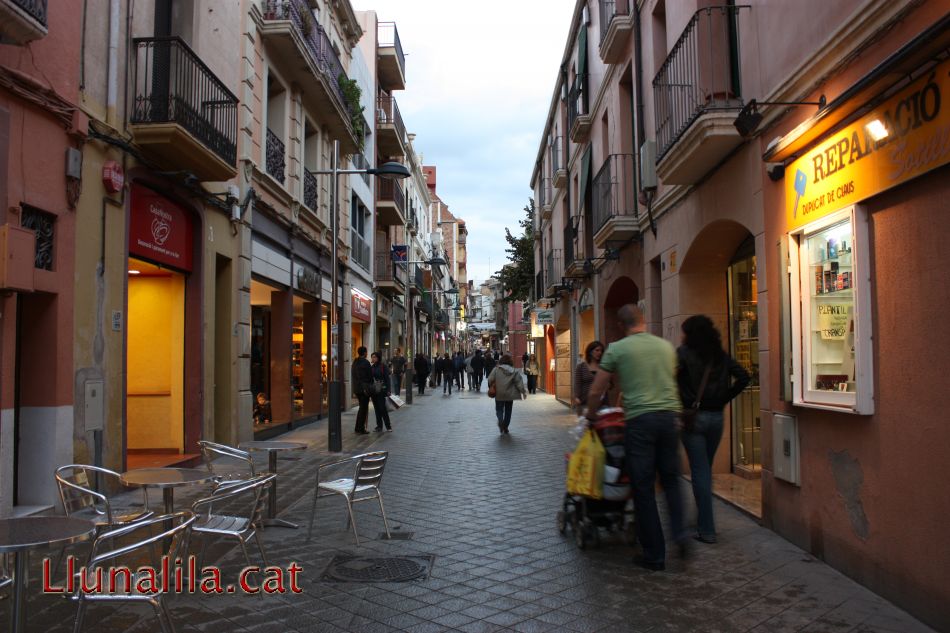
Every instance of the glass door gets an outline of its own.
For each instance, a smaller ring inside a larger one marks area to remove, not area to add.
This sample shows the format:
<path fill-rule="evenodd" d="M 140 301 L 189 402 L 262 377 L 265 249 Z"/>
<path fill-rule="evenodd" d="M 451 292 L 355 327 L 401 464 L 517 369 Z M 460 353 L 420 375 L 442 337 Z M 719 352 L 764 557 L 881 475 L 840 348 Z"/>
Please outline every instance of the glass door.
<path fill-rule="evenodd" d="M 729 336 L 730 355 L 748 371 L 751 377 L 750 385 L 731 403 L 732 445 L 732 455 L 733 471 L 737 474 L 749 477 L 759 477 L 761 470 L 761 424 L 758 356 L 759 358 L 757 311 L 757 282 L 756 259 L 754 253 L 754 241 L 751 237 L 741 246 L 728 270 Z"/>

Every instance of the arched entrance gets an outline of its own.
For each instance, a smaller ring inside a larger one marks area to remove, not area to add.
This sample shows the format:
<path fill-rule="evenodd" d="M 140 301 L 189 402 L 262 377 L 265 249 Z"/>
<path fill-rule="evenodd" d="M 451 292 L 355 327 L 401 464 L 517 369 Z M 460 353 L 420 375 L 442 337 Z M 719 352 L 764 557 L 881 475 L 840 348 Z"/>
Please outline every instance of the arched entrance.
<path fill-rule="evenodd" d="M 606 344 L 623 338 L 624 334 L 617 321 L 616 315 L 619 308 L 627 304 L 639 302 L 639 289 L 630 277 L 621 276 L 611 284 L 604 302 L 604 324 L 605 338 L 603 342 Z"/>

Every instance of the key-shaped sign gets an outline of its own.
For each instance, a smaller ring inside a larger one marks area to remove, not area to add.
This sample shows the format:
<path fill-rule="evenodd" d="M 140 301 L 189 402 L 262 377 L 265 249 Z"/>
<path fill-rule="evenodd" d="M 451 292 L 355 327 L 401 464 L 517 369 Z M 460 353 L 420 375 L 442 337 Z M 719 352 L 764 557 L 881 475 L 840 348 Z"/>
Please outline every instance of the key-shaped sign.
<path fill-rule="evenodd" d="M 801 197 L 804 195 L 807 183 L 807 174 L 800 169 L 796 169 L 794 184 L 794 188 L 797 194 L 794 208 L 793 217 L 797 217 L 797 211 Z"/>

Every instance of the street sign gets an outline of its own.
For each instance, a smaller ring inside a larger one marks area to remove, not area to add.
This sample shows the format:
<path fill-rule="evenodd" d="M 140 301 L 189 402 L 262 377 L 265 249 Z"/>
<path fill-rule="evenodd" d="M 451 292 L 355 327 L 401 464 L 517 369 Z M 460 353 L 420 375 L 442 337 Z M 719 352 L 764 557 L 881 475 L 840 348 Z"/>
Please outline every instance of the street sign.
<path fill-rule="evenodd" d="M 407 245 L 398 245 L 394 244 L 392 247 L 392 257 L 394 262 L 400 263 L 404 263 L 408 262 L 408 249 Z"/>

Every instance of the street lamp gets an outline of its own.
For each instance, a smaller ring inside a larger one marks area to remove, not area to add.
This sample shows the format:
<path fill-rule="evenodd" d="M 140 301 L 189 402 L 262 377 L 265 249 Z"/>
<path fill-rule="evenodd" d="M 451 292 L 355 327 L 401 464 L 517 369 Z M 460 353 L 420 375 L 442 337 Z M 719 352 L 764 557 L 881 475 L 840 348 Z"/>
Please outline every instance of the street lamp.
<path fill-rule="evenodd" d="M 427 260 L 411 261 L 404 262 L 407 267 L 407 280 L 405 294 L 406 320 L 407 331 L 407 351 L 414 356 L 413 339 L 412 335 L 414 328 L 410 326 L 410 320 L 411 308 L 408 273 L 411 265 L 425 264 L 432 266 L 439 266 L 446 265 L 446 261 L 440 257 L 436 256 Z M 407 388 L 406 393 L 406 400 L 407 404 L 412 404 L 413 398 L 412 382 L 413 376 L 413 365 L 407 362 L 405 371 Z"/>
<path fill-rule="evenodd" d="M 338 200 L 339 174 L 367 174 L 390 180 L 405 179 L 411 175 L 406 165 L 395 162 L 387 162 L 377 168 L 359 169 L 339 169 L 339 158 L 340 150 L 339 141 L 334 141 L 331 170 L 310 171 L 314 174 L 331 176 L 330 216 L 332 241 L 331 254 L 332 265 L 331 280 L 331 306 L 328 312 L 328 332 L 332 339 L 334 328 L 337 328 L 336 380 L 333 380 L 332 361 L 330 365 L 328 428 L 328 450 L 332 452 L 342 452 L 342 442 L 341 419 L 343 401 L 344 365 L 344 340 L 342 326 L 342 309 L 340 323 L 336 323 L 335 314 L 339 302 L 338 291 L 338 272 L 341 267 L 338 261 L 339 217 Z"/>

